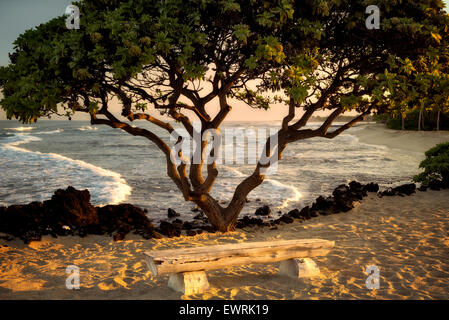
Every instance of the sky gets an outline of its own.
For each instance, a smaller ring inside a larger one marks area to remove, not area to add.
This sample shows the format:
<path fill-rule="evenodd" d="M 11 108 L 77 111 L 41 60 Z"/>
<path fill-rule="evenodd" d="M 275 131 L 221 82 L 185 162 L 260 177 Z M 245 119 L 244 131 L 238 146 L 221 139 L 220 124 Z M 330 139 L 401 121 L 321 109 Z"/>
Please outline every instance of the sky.
<path fill-rule="evenodd" d="M 9 60 L 8 53 L 13 51 L 13 41 L 22 33 L 26 30 L 45 22 L 53 18 L 64 14 L 66 7 L 73 1 L 67 0 L 0 0 L 0 66 L 4 66 L 8 64 Z M 285 107 L 280 111 L 278 107 L 268 111 L 253 110 L 238 103 L 229 116 L 229 120 L 239 121 L 240 120 L 262 121 L 281 120 L 285 112 Z M 4 111 L 0 109 L 0 120 L 6 119 Z M 75 119 L 86 119 L 83 117 L 75 117 Z M 449 4 L 449 0 L 445 0 L 446 6 Z M 240 112 L 234 112 L 237 108 Z"/>

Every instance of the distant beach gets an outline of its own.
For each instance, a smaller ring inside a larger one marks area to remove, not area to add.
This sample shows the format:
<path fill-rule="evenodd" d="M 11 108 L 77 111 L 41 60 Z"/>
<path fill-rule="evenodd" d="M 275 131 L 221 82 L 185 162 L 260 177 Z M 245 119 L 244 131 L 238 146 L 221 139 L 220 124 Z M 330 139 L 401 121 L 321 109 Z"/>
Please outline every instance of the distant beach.
<path fill-rule="evenodd" d="M 215 233 L 205 233 L 191 237 L 166 238 L 158 240 L 144 240 L 133 235 L 123 241 L 115 242 L 108 237 L 90 235 L 85 238 L 73 237 L 52 238 L 46 235 L 42 241 L 32 242 L 28 245 L 17 239 L 10 241 L 0 240 L 0 299 L 273 299 L 449 299 L 449 273 L 449 190 L 420 192 L 407 197 L 379 197 L 372 192 L 350 212 L 314 218 L 303 223 L 281 224 L 275 231 L 267 228 L 252 227 L 225 234 Z M 304 238 L 319 238 L 336 241 L 336 246 L 327 256 L 314 259 L 321 270 L 321 275 L 316 278 L 293 280 L 276 275 L 277 264 L 245 266 L 208 272 L 211 289 L 205 294 L 186 297 L 167 288 L 167 277 L 153 278 L 142 258 L 142 251 L 240 242 Z M 377 124 L 360 125 L 353 133 L 361 143 L 380 145 L 413 157 L 417 163 L 423 157 L 423 152 L 437 143 L 449 140 L 448 132 L 401 132 L 388 130 Z M 65 286 L 67 265 L 79 266 L 81 274 L 81 290 L 68 290 Z M 380 271 L 380 290 L 368 290 L 365 285 L 366 275 L 365 270 L 368 265 L 377 265 Z M 330 165 L 329 174 L 333 171 Z"/>
<path fill-rule="evenodd" d="M 376 123 L 371 123 L 367 124 L 362 124 L 363 130 L 359 130 L 353 133 L 355 135 L 359 138 L 360 142 L 375 145 L 380 145 L 406 153 L 410 153 L 418 158 L 424 159 L 424 153 L 429 149 L 436 145 L 436 144 L 449 141 L 449 131 L 407 131 L 387 129 L 384 124 Z"/>

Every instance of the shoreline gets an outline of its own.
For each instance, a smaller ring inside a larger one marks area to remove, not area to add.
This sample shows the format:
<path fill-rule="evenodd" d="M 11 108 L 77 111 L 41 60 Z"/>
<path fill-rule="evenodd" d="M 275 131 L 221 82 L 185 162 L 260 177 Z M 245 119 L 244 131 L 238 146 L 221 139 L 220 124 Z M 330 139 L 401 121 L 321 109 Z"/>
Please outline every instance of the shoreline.
<path fill-rule="evenodd" d="M 363 124 L 362 122 L 363 129 L 348 133 L 355 136 L 359 139 L 359 142 L 369 144 L 384 146 L 390 149 L 393 149 L 410 152 L 421 155 L 421 158 L 424 159 L 424 153 L 431 148 L 440 143 L 449 141 L 449 131 L 405 131 L 389 129 L 383 124 L 379 123 L 371 123 Z"/>
<path fill-rule="evenodd" d="M 91 204 L 89 190 L 78 190 L 70 186 L 66 189 L 58 189 L 50 199 L 42 202 L 33 202 L 22 205 L 13 205 L 6 207 L 0 207 L 0 239 L 9 240 L 16 238 L 23 240 L 25 244 L 35 241 L 40 241 L 44 235 L 50 235 L 54 238 L 65 236 L 78 236 L 82 238 L 90 234 L 95 235 L 107 235 L 117 241 L 124 240 L 131 233 L 140 235 L 145 239 L 168 237 L 193 236 L 204 232 L 214 233 L 218 231 L 210 223 L 202 210 L 197 209 L 198 214 L 192 219 L 183 221 L 175 210 L 168 208 L 167 218 L 159 221 L 159 225 L 155 226 L 149 218 L 146 210 L 131 204 L 108 205 L 101 207 L 96 207 Z M 269 228 L 274 231 L 281 222 L 288 224 L 292 223 L 296 220 L 303 222 L 319 216 L 327 216 L 349 211 L 354 208 L 355 204 L 361 201 L 371 193 L 376 193 L 379 197 L 388 196 L 407 196 L 416 193 L 416 184 L 407 184 L 380 191 L 377 183 L 362 184 L 356 181 L 346 184 L 338 185 L 333 191 L 331 196 L 325 197 L 321 195 L 311 204 L 305 207 L 292 209 L 286 213 L 279 211 L 277 217 L 273 217 L 271 208 L 267 205 L 260 207 L 251 215 L 240 215 L 235 224 L 235 229 L 240 229 L 256 226 Z"/>

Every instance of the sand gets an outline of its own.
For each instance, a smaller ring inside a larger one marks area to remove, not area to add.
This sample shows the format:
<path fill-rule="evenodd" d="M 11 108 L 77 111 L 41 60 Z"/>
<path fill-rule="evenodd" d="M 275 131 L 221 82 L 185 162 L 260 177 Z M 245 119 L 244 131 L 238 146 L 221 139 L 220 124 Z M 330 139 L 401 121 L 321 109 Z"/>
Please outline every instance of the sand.
<path fill-rule="evenodd" d="M 306 222 L 280 226 L 278 230 L 254 228 L 227 234 L 204 234 L 190 237 L 156 240 L 144 240 L 136 238 L 119 242 L 101 236 L 46 238 L 41 241 L 26 245 L 17 240 L 6 243 L 8 247 L 0 247 L 0 299 L 327 299 L 449 299 L 449 191 L 430 191 L 406 197 L 379 198 L 373 193 L 351 212 L 335 215 L 315 218 Z M 277 275 L 277 264 L 259 265 L 249 265 L 207 272 L 212 289 L 203 295 L 186 296 L 167 288 L 167 275 L 154 279 L 142 259 L 142 251 L 205 245 L 283 239 L 299 239 L 303 238 L 320 238 L 336 241 L 336 246 L 327 256 L 314 258 L 321 270 L 321 275 L 314 278 L 293 280 Z M 69 290 L 65 287 L 66 269 L 70 264 L 80 267 L 81 289 Z M 368 265 L 377 265 L 380 271 L 380 290 L 367 290 L 365 283 L 367 276 L 365 270 Z"/>
<path fill-rule="evenodd" d="M 445 142 L 449 142 L 449 131 L 411 131 L 391 130 L 386 128 L 384 124 L 368 123 L 370 124 L 362 124 L 363 129 L 352 133 L 358 137 L 360 142 L 369 144 L 382 145 L 392 149 L 410 152 L 414 154 L 418 154 L 418 157 L 424 158 L 424 152 L 439 143 Z"/>
<path fill-rule="evenodd" d="M 371 194 L 350 212 L 329 216 L 315 218 L 303 223 L 283 224 L 276 230 L 255 227 L 224 234 L 203 234 L 192 237 L 166 238 L 158 240 L 144 240 L 133 235 L 121 242 L 114 242 L 111 238 L 100 236 L 52 238 L 48 236 L 39 241 L 26 245 L 18 239 L 8 242 L 0 239 L 0 299 L 245 299 L 449 299 L 449 190 L 420 192 L 409 197 L 390 197 L 378 198 L 376 194 Z M 327 256 L 314 258 L 322 273 L 317 277 L 305 279 L 292 279 L 277 275 L 277 264 L 249 265 L 207 272 L 211 288 L 207 293 L 189 296 L 173 291 L 167 287 L 168 275 L 154 278 L 148 270 L 142 257 L 142 252 L 161 249 L 254 241 L 271 241 L 307 238 L 319 238 L 336 241 L 336 246 Z M 403 134 L 370 126 L 359 131 L 360 140 L 367 143 L 389 142 L 392 148 L 405 146 L 415 152 L 428 149 L 441 138 L 431 134 L 427 138 L 416 132 Z M 81 286 L 79 290 L 66 289 L 66 267 L 74 264 L 80 268 Z M 380 288 L 376 290 L 366 288 L 366 267 L 376 265 L 380 271 Z M 405 143 L 415 138 L 420 140 L 419 147 Z"/>

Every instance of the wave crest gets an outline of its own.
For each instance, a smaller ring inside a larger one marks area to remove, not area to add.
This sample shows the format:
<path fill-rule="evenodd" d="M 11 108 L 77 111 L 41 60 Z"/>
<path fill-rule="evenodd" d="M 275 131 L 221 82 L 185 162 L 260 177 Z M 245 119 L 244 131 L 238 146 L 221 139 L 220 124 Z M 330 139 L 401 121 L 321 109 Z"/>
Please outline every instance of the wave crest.
<path fill-rule="evenodd" d="M 19 147 L 19 145 L 42 140 L 38 137 L 32 136 L 22 132 L 8 138 L 6 143 L 0 146 L 0 162 L 6 171 L 12 174 L 0 176 L 0 194 L 6 194 L 0 204 L 10 204 L 44 200 L 51 196 L 56 189 L 70 185 L 78 189 L 89 189 L 92 196 L 92 203 L 97 205 L 116 204 L 123 202 L 130 196 L 132 189 L 119 173 L 96 166 L 81 160 L 76 160 L 54 153 L 43 153 L 35 151 L 30 151 Z"/>

